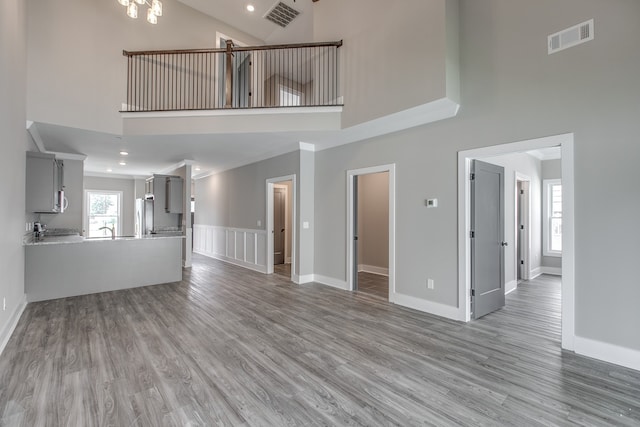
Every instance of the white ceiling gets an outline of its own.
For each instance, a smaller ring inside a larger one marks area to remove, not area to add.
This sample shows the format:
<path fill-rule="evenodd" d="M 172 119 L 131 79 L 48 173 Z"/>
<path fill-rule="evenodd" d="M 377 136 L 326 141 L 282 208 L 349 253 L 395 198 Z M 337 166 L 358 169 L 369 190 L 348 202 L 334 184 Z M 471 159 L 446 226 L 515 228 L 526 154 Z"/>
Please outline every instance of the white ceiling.
<path fill-rule="evenodd" d="M 37 122 L 36 126 L 46 151 L 87 155 L 84 165 L 85 175 L 136 176 L 145 177 L 155 173 L 160 173 L 186 160 L 193 161 L 193 176 L 214 173 L 299 149 L 300 134 L 267 133 L 185 135 L 121 136 Z M 119 151 L 127 151 L 129 156 L 120 156 Z M 121 160 L 127 162 L 125 166 L 118 165 Z M 196 167 L 202 170 L 195 171 Z"/>
<path fill-rule="evenodd" d="M 541 160 L 553 160 L 561 158 L 561 150 L 559 146 L 557 147 L 552 147 L 544 148 L 528 151 L 527 153 Z"/>
<path fill-rule="evenodd" d="M 205 14 L 211 16 L 269 44 L 311 42 L 313 37 L 313 13 L 312 0 L 177 0 L 182 3 Z M 284 29 L 264 18 L 274 5 L 281 1 L 301 13 Z M 255 7 L 255 12 L 248 12 L 246 7 L 249 3 Z"/>

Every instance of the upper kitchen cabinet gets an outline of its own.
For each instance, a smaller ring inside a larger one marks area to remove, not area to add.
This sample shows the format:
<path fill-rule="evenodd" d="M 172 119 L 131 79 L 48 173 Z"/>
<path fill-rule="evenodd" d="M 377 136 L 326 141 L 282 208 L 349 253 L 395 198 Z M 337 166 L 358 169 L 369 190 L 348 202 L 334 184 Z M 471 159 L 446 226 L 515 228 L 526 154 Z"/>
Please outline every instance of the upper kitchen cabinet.
<path fill-rule="evenodd" d="M 183 192 L 184 182 L 182 178 L 174 176 L 166 177 L 166 190 L 165 209 L 167 213 L 174 213 L 181 214 L 184 212 L 183 197 Z"/>
<path fill-rule="evenodd" d="M 47 153 L 27 152 L 26 169 L 26 211 L 34 213 L 63 213 L 65 208 L 64 187 L 64 168 L 63 161 L 55 158 L 55 155 Z"/>

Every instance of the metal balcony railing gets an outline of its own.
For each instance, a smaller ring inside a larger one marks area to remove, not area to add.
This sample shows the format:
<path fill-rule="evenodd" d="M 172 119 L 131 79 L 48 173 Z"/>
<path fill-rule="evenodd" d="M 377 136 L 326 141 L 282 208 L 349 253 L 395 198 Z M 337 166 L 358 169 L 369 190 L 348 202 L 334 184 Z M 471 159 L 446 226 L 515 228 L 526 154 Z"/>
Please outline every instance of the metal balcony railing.
<path fill-rule="evenodd" d="M 339 88 L 339 48 L 342 42 L 246 47 L 234 46 L 232 41 L 227 41 L 226 48 L 210 49 L 122 52 L 127 58 L 127 102 L 122 112 L 140 112 L 288 107 L 334 106 L 342 104 Z"/>

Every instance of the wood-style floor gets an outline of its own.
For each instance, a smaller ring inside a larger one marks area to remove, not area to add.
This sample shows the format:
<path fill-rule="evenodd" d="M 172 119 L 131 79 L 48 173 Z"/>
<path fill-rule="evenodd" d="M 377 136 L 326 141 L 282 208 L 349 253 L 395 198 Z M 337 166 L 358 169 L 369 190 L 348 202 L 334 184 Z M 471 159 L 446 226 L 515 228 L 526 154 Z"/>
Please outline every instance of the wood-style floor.
<path fill-rule="evenodd" d="M 362 293 L 351 293 L 316 284 L 298 286 L 277 275 L 267 276 L 196 255 L 192 269 L 185 270 L 183 282 L 29 304 L 0 359 L 0 425 L 70 426 L 258 425 L 273 426 L 296 425 L 471 425 L 640 425 L 640 373 L 560 351 L 559 280 L 546 276 L 525 284 L 507 297 L 507 307 L 470 324 L 462 324 L 393 305 Z"/>
<path fill-rule="evenodd" d="M 388 277 L 376 274 L 365 272 L 358 272 L 358 281 L 357 288 L 358 292 L 361 292 L 379 297 L 388 300 L 389 296 L 389 292 Z"/>

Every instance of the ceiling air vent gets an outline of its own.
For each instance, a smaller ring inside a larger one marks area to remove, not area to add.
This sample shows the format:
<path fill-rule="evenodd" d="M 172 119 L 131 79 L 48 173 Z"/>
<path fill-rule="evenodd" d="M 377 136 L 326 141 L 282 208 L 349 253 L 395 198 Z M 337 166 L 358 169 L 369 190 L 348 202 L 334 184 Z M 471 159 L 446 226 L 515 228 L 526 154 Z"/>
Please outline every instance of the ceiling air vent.
<path fill-rule="evenodd" d="M 282 2 L 278 2 L 264 17 L 270 21 L 284 28 L 294 19 L 301 13 L 296 10 Z"/>
<path fill-rule="evenodd" d="M 583 43 L 594 39 L 594 19 L 582 23 L 548 36 L 548 54 L 556 53 L 560 51 Z"/>

